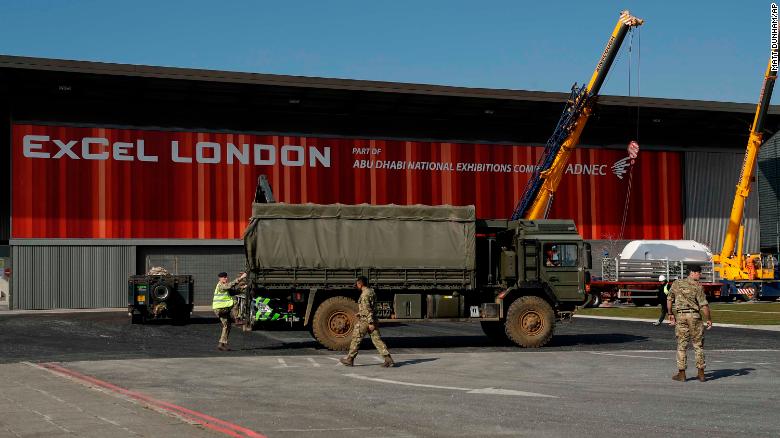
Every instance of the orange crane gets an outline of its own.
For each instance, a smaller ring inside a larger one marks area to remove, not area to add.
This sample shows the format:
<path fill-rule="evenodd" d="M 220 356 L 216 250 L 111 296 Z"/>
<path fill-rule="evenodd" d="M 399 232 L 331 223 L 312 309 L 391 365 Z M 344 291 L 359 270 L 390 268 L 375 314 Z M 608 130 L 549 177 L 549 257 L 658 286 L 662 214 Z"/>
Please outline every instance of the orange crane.
<path fill-rule="evenodd" d="M 743 255 L 744 241 L 744 227 L 742 223 L 744 216 L 744 207 L 751 190 L 759 150 L 763 142 L 763 126 L 768 110 L 774 85 L 777 78 L 776 66 L 773 72 L 772 56 L 770 56 L 753 122 L 751 126 L 747 147 L 739 179 L 737 185 L 724 242 L 720 254 L 713 257 L 715 268 L 725 282 L 764 280 L 774 280 L 774 260 L 772 256 L 759 254 L 748 256 Z M 777 49 L 773 49 L 773 56 L 776 56 Z"/>
<path fill-rule="evenodd" d="M 601 87 L 613 62 L 630 28 L 642 25 L 644 20 L 634 17 L 627 10 L 622 12 L 588 84 L 579 88 L 575 83 L 562 115 L 554 132 L 546 144 L 545 150 L 512 215 L 512 220 L 545 218 L 548 213 L 555 193 L 566 168 L 570 154 L 575 147 L 592 111 Z"/>

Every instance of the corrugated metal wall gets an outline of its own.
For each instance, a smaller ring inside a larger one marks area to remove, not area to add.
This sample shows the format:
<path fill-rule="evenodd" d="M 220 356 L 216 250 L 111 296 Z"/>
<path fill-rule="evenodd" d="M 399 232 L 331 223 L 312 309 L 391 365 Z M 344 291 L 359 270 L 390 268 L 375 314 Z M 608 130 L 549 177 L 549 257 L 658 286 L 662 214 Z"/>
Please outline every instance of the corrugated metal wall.
<path fill-rule="evenodd" d="M 241 271 L 245 269 L 246 263 L 243 246 L 237 245 L 235 246 L 141 246 L 137 247 L 138 255 L 138 261 L 137 272 L 142 273 L 150 266 L 162 266 L 174 273 L 178 267 L 178 273 L 184 275 L 193 275 L 195 291 L 195 305 L 211 305 L 218 272 L 226 271 L 232 280 Z"/>
<path fill-rule="evenodd" d="M 18 245 L 12 247 L 12 278 L 10 307 L 14 309 L 93 308 L 112 307 L 123 307 L 127 305 L 127 277 L 136 270 L 135 246 L 71 246 Z"/>
<path fill-rule="evenodd" d="M 686 152 L 684 159 L 684 211 L 684 238 L 694 240 L 709 246 L 714 253 L 720 252 L 724 238 L 739 176 L 744 157 L 744 152 Z M 757 252 L 759 247 L 758 198 L 756 189 L 749 196 L 745 210 L 745 252 Z"/>
<path fill-rule="evenodd" d="M 764 143 L 759 153 L 757 176 L 759 199 L 760 243 L 762 251 L 773 253 L 780 253 L 780 135 L 775 135 Z"/>

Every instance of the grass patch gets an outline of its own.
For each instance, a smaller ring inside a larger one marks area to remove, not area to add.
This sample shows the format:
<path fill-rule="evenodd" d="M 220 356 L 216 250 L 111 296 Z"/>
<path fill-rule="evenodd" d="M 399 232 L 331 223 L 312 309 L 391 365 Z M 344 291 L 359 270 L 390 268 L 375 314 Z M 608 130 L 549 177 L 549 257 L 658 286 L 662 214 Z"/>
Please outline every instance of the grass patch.
<path fill-rule="evenodd" d="M 717 303 L 711 305 L 713 323 L 743 324 L 750 325 L 780 325 L 780 303 L 750 303 L 728 304 Z M 610 308 L 580 309 L 577 313 L 583 315 L 635 318 L 657 319 L 660 314 L 660 307 L 634 307 L 630 306 Z"/>

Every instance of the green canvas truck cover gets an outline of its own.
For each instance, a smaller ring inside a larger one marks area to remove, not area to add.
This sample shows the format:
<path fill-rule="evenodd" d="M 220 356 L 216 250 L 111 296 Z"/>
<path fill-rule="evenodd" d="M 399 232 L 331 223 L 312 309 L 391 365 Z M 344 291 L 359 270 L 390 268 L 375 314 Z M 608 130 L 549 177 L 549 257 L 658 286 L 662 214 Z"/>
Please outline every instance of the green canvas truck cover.
<path fill-rule="evenodd" d="M 313 269 L 400 268 L 433 268 L 473 270 L 475 265 L 475 206 L 374 205 L 255 203 L 252 210 L 253 215 L 244 234 L 247 261 L 250 269 L 288 268 Z"/>

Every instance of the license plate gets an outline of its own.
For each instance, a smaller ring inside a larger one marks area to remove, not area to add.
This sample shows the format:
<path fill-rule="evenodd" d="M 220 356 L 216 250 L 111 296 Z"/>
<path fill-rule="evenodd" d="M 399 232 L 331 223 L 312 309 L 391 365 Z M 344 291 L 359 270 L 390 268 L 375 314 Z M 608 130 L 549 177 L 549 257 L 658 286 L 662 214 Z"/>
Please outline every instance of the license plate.
<path fill-rule="evenodd" d="M 377 302 L 375 306 L 375 316 L 378 318 L 390 318 L 392 311 L 391 302 Z"/>
<path fill-rule="evenodd" d="M 137 298 L 137 302 L 140 303 L 144 303 L 145 301 L 145 295 L 138 295 Z"/>

